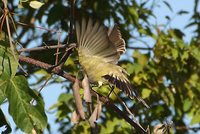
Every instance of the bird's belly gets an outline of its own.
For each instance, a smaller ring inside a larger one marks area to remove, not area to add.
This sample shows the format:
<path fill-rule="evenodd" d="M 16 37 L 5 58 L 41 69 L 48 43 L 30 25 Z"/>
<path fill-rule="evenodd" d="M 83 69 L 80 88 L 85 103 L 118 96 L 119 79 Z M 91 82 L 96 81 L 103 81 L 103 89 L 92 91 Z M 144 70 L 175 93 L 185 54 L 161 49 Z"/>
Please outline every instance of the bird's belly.
<path fill-rule="evenodd" d="M 84 60 L 80 60 L 80 63 L 87 75 L 91 83 L 105 82 L 103 81 L 105 80 L 101 77 L 107 74 L 109 72 L 105 71 L 108 69 L 106 69 L 107 63 L 105 63 L 99 60 L 94 59 L 96 58 L 86 57 L 88 58 L 84 58 Z"/>

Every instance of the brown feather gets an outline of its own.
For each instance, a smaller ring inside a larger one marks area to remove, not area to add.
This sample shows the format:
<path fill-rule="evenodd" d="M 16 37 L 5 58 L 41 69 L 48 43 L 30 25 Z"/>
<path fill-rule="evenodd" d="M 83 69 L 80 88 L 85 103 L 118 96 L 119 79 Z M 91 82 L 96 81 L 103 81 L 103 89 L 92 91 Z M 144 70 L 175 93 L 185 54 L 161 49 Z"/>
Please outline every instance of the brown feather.
<path fill-rule="evenodd" d="M 121 32 L 119 30 L 117 25 L 116 24 L 113 28 L 108 30 L 108 32 L 109 40 L 117 47 L 117 51 L 121 54 L 125 53 L 126 49 L 125 46 L 125 42 L 121 35 Z"/>

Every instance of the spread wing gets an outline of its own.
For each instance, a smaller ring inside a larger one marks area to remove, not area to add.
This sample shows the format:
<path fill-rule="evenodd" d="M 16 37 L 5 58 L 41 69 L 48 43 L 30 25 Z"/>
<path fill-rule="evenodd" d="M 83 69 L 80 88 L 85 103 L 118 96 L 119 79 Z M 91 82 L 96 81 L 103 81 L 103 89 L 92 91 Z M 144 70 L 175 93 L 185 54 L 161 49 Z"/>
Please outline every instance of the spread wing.
<path fill-rule="evenodd" d="M 93 23 L 93 22 L 90 18 L 87 24 L 84 18 L 81 23 L 80 25 L 77 21 L 76 24 L 76 31 L 78 46 L 79 55 L 86 56 L 94 56 L 99 57 L 106 62 L 116 63 L 118 60 L 120 55 L 119 54 L 115 45 L 111 42 L 109 38 L 105 27 L 99 24 L 99 22 Z"/>
<path fill-rule="evenodd" d="M 126 50 L 125 46 L 125 42 L 121 35 L 121 32 L 119 30 L 117 24 L 116 26 L 115 24 L 113 28 L 108 30 L 108 35 L 111 42 L 117 47 L 117 51 L 121 54 L 125 53 Z"/>

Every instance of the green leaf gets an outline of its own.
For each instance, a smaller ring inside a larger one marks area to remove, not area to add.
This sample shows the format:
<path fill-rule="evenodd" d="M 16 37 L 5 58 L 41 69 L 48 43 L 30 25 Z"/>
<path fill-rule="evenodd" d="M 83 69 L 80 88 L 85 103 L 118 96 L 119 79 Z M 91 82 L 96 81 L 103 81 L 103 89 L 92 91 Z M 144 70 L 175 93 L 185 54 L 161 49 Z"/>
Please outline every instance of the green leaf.
<path fill-rule="evenodd" d="M 111 119 L 106 122 L 106 124 L 101 126 L 100 134 L 104 134 L 109 133 L 109 134 L 113 133 L 117 133 L 121 134 L 119 133 L 125 134 L 132 133 L 129 131 L 131 127 L 125 120 L 118 118 L 114 117 L 111 121 Z M 128 129 L 128 133 L 127 131 Z"/>
<path fill-rule="evenodd" d="M 184 51 L 182 55 L 181 56 L 181 60 L 182 62 L 188 59 L 189 55 L 189 52 L 188 51 Z"/>
<path fill-rule="evenodd" d="M 126 69 L 129 74 L 132 74 L 134 71 L 133 64 L 129 63 L 126 65 Z"/>
<path fill-rule="evenodd" d="M 4 80 L 14 77 L 16 73 L 18 65 L 18 61 L 15 60 L 15 57 L 18 58 L 18 55 L 14 55 L 16 56 L 14 57 L 11 50 L 8 46 L 9 46 L 8 42 L 0 40 L 0 65 L 1 63 L 0 68 L 0 79 Z"/>
<path fill-rule="evenodd" d="M 195 115 L 193 117 L 190 123 L 191 125 L 195 124 L 200 123 L 200 111 L 197 111 Z"/>
<path fill-rule="evenodd" d="M 133 15 L 136 20 L 138 20 L 139 16 L 138 17 L 138 12 L 136 11 L 134 7 L 130 7 L 129 10 L 129 12 Z"/>
<path fill-rule="evenodd" d="M 131 69 L 132 68 L 133 69 L 135 74 L 137 74 L 143 70 L 143 67 L 139 64 L 136 63 L 132 65 L 132 67 L 130 68 L 129 66 L 128 71 L 131 70 Z M 130 72 L 128 72 L 128 73 L 129 73 Z"/>
<path fill-rule="evenodd" d="M 192 101 L 189 99 L 185 99 L 187 100 L 184 100 L 183 110 L 186 111 L 187 111 L 191 108 L 192 104 Z"/>
<path fill-rule="evenodd" d="M 63 93 L 59 96 L 58 101 L 62 101 L 68 103 L 70 103 L 68 102 L 74 98 L 73 94 L 67 93 L 69 94 Z"/>
<path fill-rule="evenodd" d="M 3 87 L 4 85 L 4 81 L 1 81 L 0 79 L 0 88 L 1 86 L 0 93 L 0 106 L 6 98 L 5 93 L 4 94 L 5 90 L 5 87 Z"/>
<path fill-rule="evenodd" d="M 184 99 L 183 109 L 184 111 L 188 111 L 192 105 L 192 103 L 190 99 L 186 99 L 185 101 Z"/>
<path fill-rule="evenodd" d="M 6 84 L 5 83 L 7 82 L 0 79 L 0 88 L 1 86 L 0 91 L 0 106 L 6 98 L 5 94 Z"/>
<path fill-rule="evenodd" d="M 0 128 L 3 127 L 5 127 L 5 130 L 0 132 L 2 132 L 2 134 L 6 134 L 11 133 L 12 130 L 9 123 L 8 122 L 2 110 L 0 108 Z"/>
<path fill-rule="evenodd" d="M 5 94 L 8 99 L 9 105 L 9 112 L 17 126 L 18 127 L 23 131 L 29 133 L 31 132 L 33 128 L 37 130 L 43 130 L 47 125 L 47 119 L 44 110 L 44 105 L 41 99 L 35 95 L 33 91 L 28 87 L 28 84 L 26 78 L 23 76 L 15 76 L 15 77 L 9 80 L 7 80 L 3 83 L 1 83 L 4 88 L 6 88 L 5 90 Z M 33 98 L 34 98 L 36 102 L 35 106 L 30 103 L 32 99 Z"/>
<path fill-rule="evenodd" d="M 44 6 L 44 3 L 37 1 L 32 1 L 29 3 L 30 7 L 31 7 L 35 9 L 37 9 L 41 7 L 43 4 Z"/>
<path fill-rule="evenodd" d="M 90 133 L 90 126 L 88 121 L 81 121 L 79 124 L 75 125 L 71 132 L 73 134 L 86 134 Z"/>
<path fill-rule="evenodd" d="M 148 33 L 147 32 L 145 29 L 141 28 L 137 31 L 139 31 L 139 33 L 144 34 Z"/>
<path fill-rule="evenodd" d="M 178 55 L 178 50 L 176 49 L 172 49 L 172 57 L 175 59 L 177 59 Z"/>
<path fill-rule="evenodd" d="M 142 90 L 142 98 L 144 98 L 144 99 L 149 97 L 152 91 L 150 89 L 146 89 L 146 88 Z"/>
<path fill-rule="evenodd" d="M 71 93 L 65 94 L 67 93 L 63 93 L 59 96 L 58 101 L 58 102 L 50 107 L 49 110 L 57 109 L 57 114 L 56 112 L 57 120 L 57 121 L 64 120 L 62 119 L 66 118 L 67 114 L 65 113 L 71 113 L 74 109 L 74 98 L 72 94 Z"/>
<path fill-rule="evenodd" d="M 200 61 L 200 49 L 193 47 L 192 49 L 191 47 L 192 51 L 191 53 L 193 57 L 197 60 L 198 60 L 199 63 Z"/>
<path fill-rule="evenodd" d="M 28 2 L 28 0 L 20 0 L 20 2 Z"/>

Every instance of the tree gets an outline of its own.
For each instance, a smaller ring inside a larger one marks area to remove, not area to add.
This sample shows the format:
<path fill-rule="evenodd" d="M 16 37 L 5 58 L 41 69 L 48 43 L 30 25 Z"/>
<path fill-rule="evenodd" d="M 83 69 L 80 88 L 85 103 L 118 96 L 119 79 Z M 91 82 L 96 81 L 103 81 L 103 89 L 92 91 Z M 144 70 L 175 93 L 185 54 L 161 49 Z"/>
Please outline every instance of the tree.
<path fill-rule="evenodd" d="M 200 88 L 200 56 L 199 37 L 200 33 L 199 26 L 198 0 L 194 1 L 195 5 L 193 14 L 186 27 L 192 27 L 196 25 L 193 38 L 188 44 L 184 39 L 184 34 L 180 29 L 172 28 L 168 25 L 172 19 L 167 16 L 168 22 L 165 26 L 165 30 L 161 27 L 151 23 L 150 19 L 154 17 L 154 8 L 158 3 L 142 1 L 117 1 L 111 0 L 91 1 L 93 0 L 83 1 L 79 0 L 75 1 L 56 1 L 50 0 L 43 3 L 36 1 L 26 1 L 22 0 L 18 3 L 14 1 L 7 3 L 7 0 L 3 0 L 0 4 L 1 8 L 0 51 L 0 104 L 9 103 L 9 112 L 18 128 L 25 132 L 30 133 L 32 132 L 43 133 L 45 128 L 49 128 L 44 108 L 43 94 L 39 94 L 41 89 L 48 84 L 62 84 L 66 92 L 61 94 L 57 103 L 50 108 L 56 110 L 57 114 L 57 118 L 55 122 L 60 126 L 58 132 L 63 133 L 98 133 L 135 133 L 143 130 L 140 126 L 131 119 L 121 101 L 120 101 L 113 92 L 109 100 L 107 98 L 107 87 L 95 88 L 91 91 L 92 97 L 92 104 L 83 103 L 84 111 L 86 115 L 85 121 L 78 118 L 75 101 L 79 95 L 83 96 L 83 89 L 78 87 L 83 77 L 79 74 L 80 67 L 77 61 L 77 54 L 73 44 L 76 43 L 76 39 L 73 25 L 75 20 L 80 20 L 84 17 L 91 17 L 109 26 L 117 23 L 127 44 L 127 50 L 133 56 L 122 58 L 119 63 L 130 74 L 129 79 L 151 108 L 146 110 L 142 105 L 132 101 L 126 97 L 122 92 L 117 95 L 128 105 L 131 112 L 136 116 L 136 120 L 146 129 L 149 124 L 151 132 L 154 125 L 166 122 L 166 119 L 171 119 L 174 124 L 174 128 L 173 133 L 187 133 L 191 131 L 199 131 L 200 115 L 200 104 L 199 100 Z M 10 133 L 11 129 L 2 109 L 0 109 L 1 126 L 6 125 L 7 129 L 3 133 Z M 37 76 L 37 81 L 32 85 L 41 85 L 40 90 L 32 89 L 32 86 L 26 81 L 33 76 Z M 145 47 L 135 47 L 131 41 L 136 41 L 142 43 Z M 102 111 L 97 123 L 95 123 L 96 117 L 103 101 Z M 152 47 L 144 38 L 152 39 L 154 43 Z M 173 10 L 168 2 L 162 1 L 169 9 Z M 182 10 L 176 15 L 183 15 L 189 12 Z M 73 93 L 74 90 L 79 92 L 74 97 Z M 92 110 L 87 109 L 87 106 L 91 106 Z M 74 77 L 78 75 L 79 81 Z M 91 113 L 96 110 L 96 115 Z M 95 96 L 99 93 L 99 99 Z M 74 119 L 71 121 L 71 114 Z M 114 92 L 119 92 L 116 88 Z M 33 48 L 28 49 L 29 45 Z M 189 124 L 184 121 L 188 120 Z"/>

